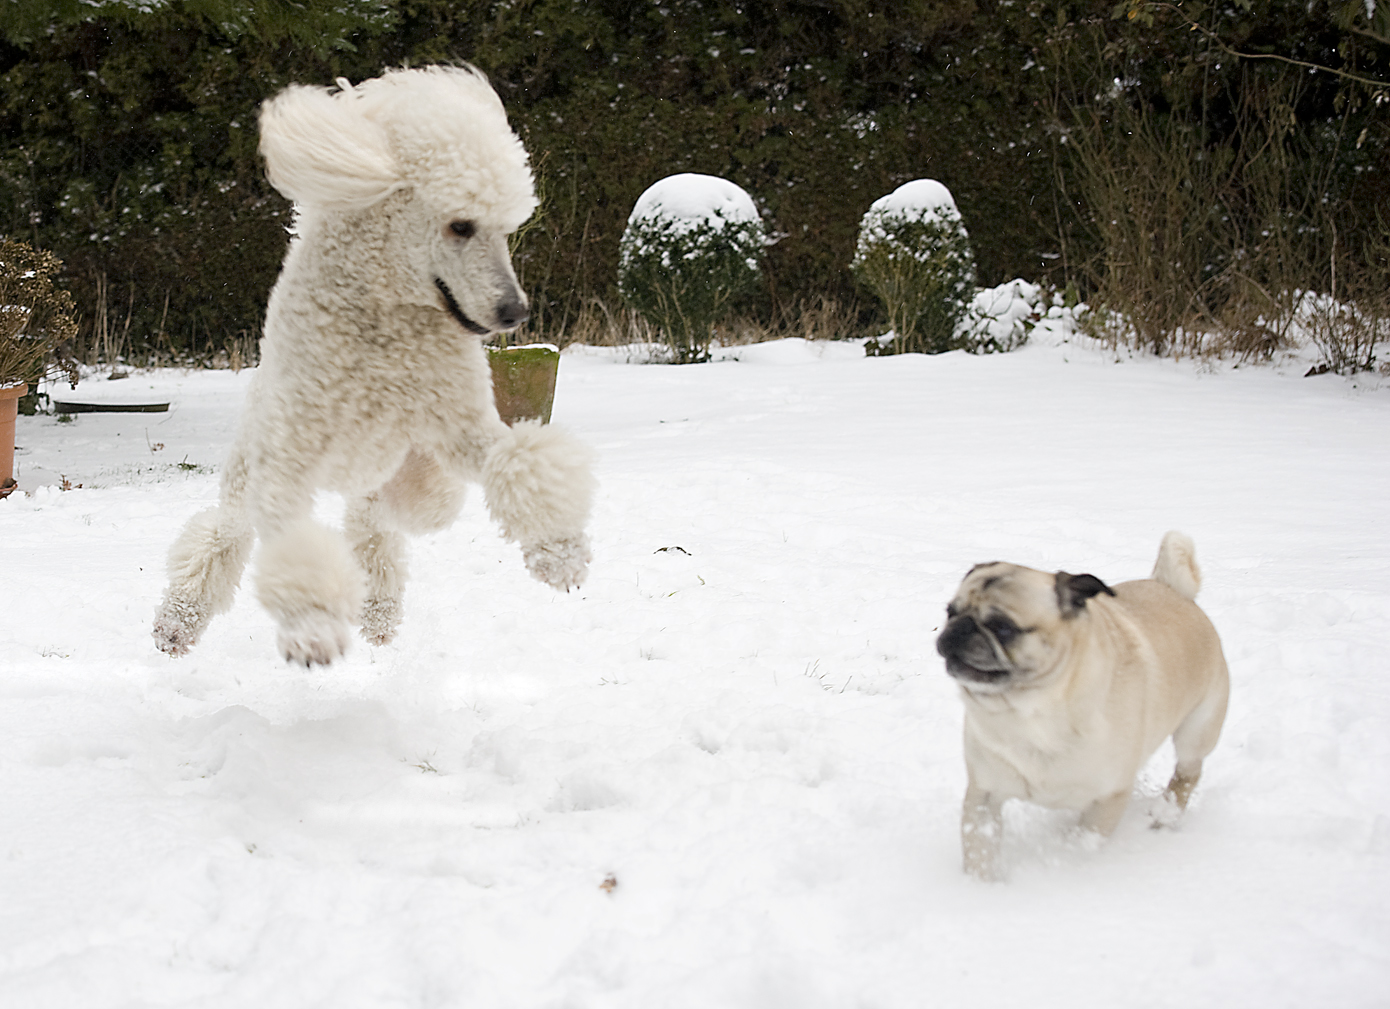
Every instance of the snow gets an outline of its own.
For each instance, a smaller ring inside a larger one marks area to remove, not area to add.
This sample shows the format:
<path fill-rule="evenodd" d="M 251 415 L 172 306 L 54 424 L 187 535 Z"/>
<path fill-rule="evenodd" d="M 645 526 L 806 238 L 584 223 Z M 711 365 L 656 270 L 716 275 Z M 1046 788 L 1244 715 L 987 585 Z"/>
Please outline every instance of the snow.
<path fill-rule="evenodd" d="M 1015 349 L 1026 341 L 1033 327 L 1044 312 L 1051 312 L 1054 319 L 1072 320 L 1074 313 L 1060 305 L 1049 306 L 1041 286 L 1016 278 L 991 288 L 977 289 L 957 329 L 958 334 L 968 341 L 970 346 L 981 347 L 986 346 L 1003 351 Z"/>
<path fill-rule="evenodd" d="M 935 219 L 943 221 L 960 219 L 960 215 L 953 198 L 946 186 L 938 181 L 930 179 L 919 179 L 902 184 L 891 193 L 880 198 L 871 205 L 870 214 L 876 212 L 880 216 L 895 217 L 913 220 Z"/>
<path fill-rule="evenodd" d="M 695 173 L 679 173 L 659 180 L 643 192 L 636 202 L 628 220 L 629 226 L 636 222 L 668 219 L 677 222 L 677 234 L 706 222 L 716 230 L 722 230 L 724 222 L 761 224 L 761 219 L 752 198 L 741 187 L 723 178 Z"/>
<path fill-rule="evenodd" d="M 669 270 L 677 258 L 694 263 L 712 257 L 739 256 L 749 271 L 758 272 L 761 253 L 766 241 L 761 219 L 751 197 L 736 184 L 718 177 L 692 173 L 683 173 L 665 177 L 645 190 L 635 203 L 620 243 L 619 283 L 625 295 L 645 302 L 650 295 L 634 292 L 628 285 L 633 283 L 631 272 L 636 262 L 658 254 L 663 270 Z M 640 289 L 651 281 L 636 281 Z"/>
<path fill-rule="evenodd" d="M 1306 361 L 1259 367 L 1122 357 L 1091 346 L 1046 318 L 1014 354 L 866 357 L 858 345 L 791 341 L 721 350 L 715 364 L 677 368 L 627 364 L 627 349 L 567 348 L 553 416 L 597 448 L 602 492 L 592 527 L 596 560 L 584 590 L 564 596 L 530 580 L 474 495 L 456 527 L 416 541 L 399 640 L 309 672 L 276 661 L 273 627 L 247 588 L 188 658 L 173 661 L 154 650 L 149 621 L 163 588 L 163 554 L 183 521 L 210 502 L 250 372 L 142 372 L 117 385 L 173 402 L 169 413 L 19 418 L 21 494 L 0 502 L 0 568 L 7 576 L 0 636 L 0 1005 L 56 1007 L 717 1007 L 721 1008 L 1383 1006 L 1390 976 L 1390 699 L 1383 654 L 1390 636 L 1389 389 L 1384 378 L 1301 377 Z M 1167 528 L 1192 534 L 1206 578 L 1200 600 L 1220 631 L 1235 683 L 1230 719 L 1179 829 L 1151 831 L 1145 811 L 1169 773 L 1161 750 L 1113 839 L 1101 846 L 1073 836 L 1074 816 L 1009 806 L 1005 885 L 976 884 L 959 872 L 960 702 L 932 646 L 948 597 L 973 562 L 1003 559 L 1119 580 L 1146 574 Z"/>
<path fill-rule="evenodd" d="M 924 264 L 934 264 L 932 272 L 942 274 L 958 294 L 969 298 L 968 288 L 973 288 L 973 264 L 968 242 L 969 237 L 949 190 L 942 183 L 929 179 L 920 179 L 903 184 L 891 193 L 875 201 L 861 219 L 854 264 L 860 267 L 874 246 L 887 246 L 890 258 L 910 257 Z M 917 225 L 926 225 L 929 234 L 912 234 Z M 943 250 L 947 253 L 944 262 L 939 261 Z M 906 225 L 908 234 L 902 234 Z"/>

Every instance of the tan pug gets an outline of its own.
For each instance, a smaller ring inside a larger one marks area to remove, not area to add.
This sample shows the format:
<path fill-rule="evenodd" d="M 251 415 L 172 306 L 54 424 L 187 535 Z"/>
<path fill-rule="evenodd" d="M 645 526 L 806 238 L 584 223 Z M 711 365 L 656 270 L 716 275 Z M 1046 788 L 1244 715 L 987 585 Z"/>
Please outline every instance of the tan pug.
<path fill-rule="evenodd" d="M 1171 531 L 1163 539 L 1151 578 L 1108 586 L 1092 575 L 1053 574 L 1002 562 L 977 565 L 966 576 L 947 610 L 948 621 L 935 643 L 965 702 L 964 753 L 969 778 L 961 816 L 964 870 L 982 878 L 997 879 L 1003 802 L 1017 798 L 1051 808 L 1079 810 L 1082 826 L 1109 837 L 1124 812 L 1138 771 L 1170 734 L 1176 749 L 1176 768 L 1165 795 L 1181 812 L 1200 777 L 1202 764 L 1218 740 L 1227 707 L 1229 680 L 1220 640 L 1210 621 L 1193 601 L 1201 582 L 1191 539 Z"/>

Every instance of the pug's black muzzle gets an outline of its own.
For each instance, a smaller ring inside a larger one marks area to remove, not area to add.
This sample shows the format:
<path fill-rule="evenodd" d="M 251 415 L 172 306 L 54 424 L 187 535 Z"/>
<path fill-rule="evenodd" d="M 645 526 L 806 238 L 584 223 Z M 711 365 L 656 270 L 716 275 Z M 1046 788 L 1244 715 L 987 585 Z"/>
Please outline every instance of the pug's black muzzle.
<path fill-rule="evenodd" d="M 950 619 L 936 641 L 936 650 L 945 659 L 948 674 L 960 681 L 984 684 L 999 684 L 1010 676 L 1011 668 L 1006 655 L 996 639 L 967 613 Z"/>

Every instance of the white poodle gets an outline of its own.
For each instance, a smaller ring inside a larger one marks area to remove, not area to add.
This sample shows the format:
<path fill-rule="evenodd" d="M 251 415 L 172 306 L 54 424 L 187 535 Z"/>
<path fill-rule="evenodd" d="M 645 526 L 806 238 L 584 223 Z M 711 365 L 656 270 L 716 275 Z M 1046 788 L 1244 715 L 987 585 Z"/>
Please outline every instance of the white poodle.
<path fill-rule="evenodd" d="M 554 428 L 526 422 L 509 429 L 498 417 L 481 335 L 516 327 L 529 310 L 510 263 L 507 238 L 537 207 L 526 153 L 509 126 L 500 100 L 481 74 L 469 68 L 433 67 L 393 71 L 354 87 L 340 79 L 338 90 L 294 85 L 266 103 L 261 114 L 261 148 L 272 184 L 297 204 L 294 237 L 268 304 L 261 358 L 222 479 L 220 505 L 192 518 L 169 552 L 169 587 L 155 618 L 154 637 L 161 650 L 179 656 L 195 644 L 212 616 L 229 609 L 256 536 L 261 540 L 256 579 L 258 598 L 277 620 L 279 650 L 292 662 L 327 664 L 345 652 L 354 619 L 369 642 L 387 643 L 398 627 L 405 570 L 403 535 L 448 527 L 461 509 L 464 480 L 482 482 L 488 507 L 507 538 L 520 542 L 527 568 L 537 579 L 566 590 L 582 583 L 590 556 L 585 530 L 594 488 L 585 448 Z M 310 512 L 318 488 L 341 491 L 348 499 L 344 534 L 315 522 Z"/>

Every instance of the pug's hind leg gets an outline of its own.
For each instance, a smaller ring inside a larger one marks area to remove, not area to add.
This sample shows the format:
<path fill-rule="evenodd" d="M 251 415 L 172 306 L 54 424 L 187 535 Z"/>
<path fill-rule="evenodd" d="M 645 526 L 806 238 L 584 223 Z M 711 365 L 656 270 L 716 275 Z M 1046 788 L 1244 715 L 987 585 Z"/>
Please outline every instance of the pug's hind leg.
<path fill-rule="evenodd" d="M 1180 760 L 1163 794 L 1153 802 L 1150 809 L 1151 829 L 1176 828 L 1184 813 L 1192 792 L 1201 777 L 1202 761 L 1198 759 L 1190 761 Z"/>
<path fill-rule="evenodd" d="M 973 784 L 968 787 L 963 801 L 961 831 L 963 866 L 966 873 L 985 881 L 997 881 L 1000 877 L 999 854 L 1003 831 L 1002 800 L 991 794 L 978 789 Z"/>
<path fill-rule="evenodd" d="M 1173 733 L 1173 741 L 1177 759 L 1174 773 L 1164 793 L 1164 798 L 1180 813 L 1185 811 L 1192 792 L 1200 779 L 1204 760 L 1214 749 L 1220 734 L 1227 708 L 1229 685 L 1224 668 L 1207 697 L 1184 720 Z"/>
<path fill-rule="evenodd" d="M 1165 791 L 1165 797 L 1175 803 L 1180 811 L 1185 810 L 1191 794 L 1201 777 L 1202 761 L 1198 760 L 1185 767 L 1181 764 L 1178 765 Z"/>
<path fill-rule="evenodd" d="M 1104 837 L 1110 837 L 1123 815 L 1130 799 L 1129 789 L 1093 802 L 1081 815 L 1080 825 L 1083 829 L 1094 831 Z"/>

